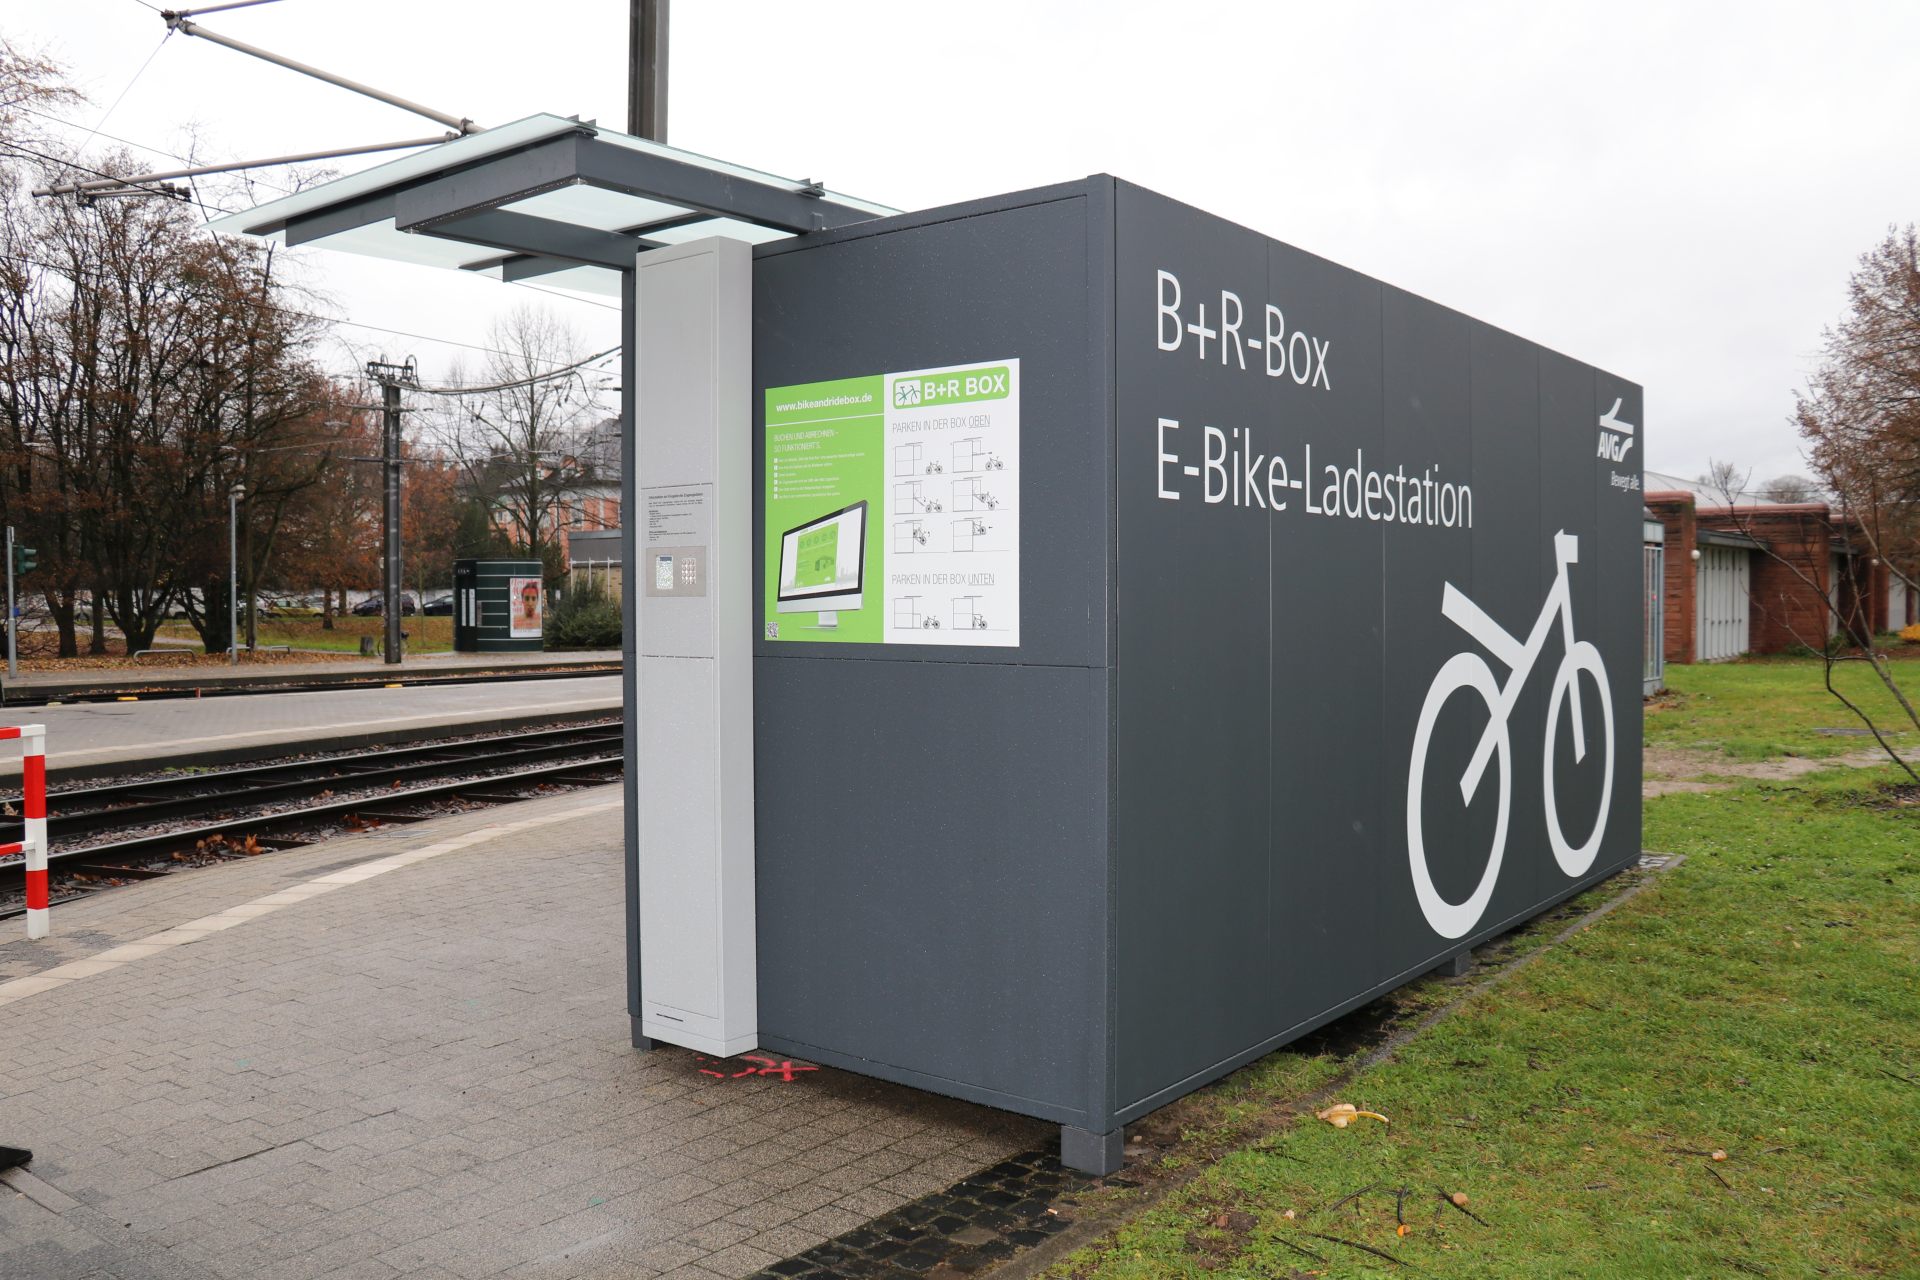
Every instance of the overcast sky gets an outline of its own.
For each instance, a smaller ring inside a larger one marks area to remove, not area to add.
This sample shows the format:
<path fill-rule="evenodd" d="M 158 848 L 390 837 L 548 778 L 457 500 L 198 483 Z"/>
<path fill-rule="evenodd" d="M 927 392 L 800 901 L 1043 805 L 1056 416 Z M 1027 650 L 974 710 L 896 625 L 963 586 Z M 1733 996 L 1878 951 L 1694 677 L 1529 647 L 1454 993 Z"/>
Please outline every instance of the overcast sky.
<path fill-rule="evenodd" d="M 1648 467 L 1690 475 L 1725 457 L 1765 478 L 1802 469 L 1789 414 L 1856 259 L 1894 224 L 1919 219 L 1920 3 L 1597 3 L 1145 3 L 678 0 L 672 11 L 671 143 L 911 210 L 1106 171 L 1125 177 L 1512 330 L 1646 385 Z M 287 0 L 205 18 L 204 26 L 488 125 L 543 111 L 625 125 L 626 0 Z M 296 152 L 434 133 L 430 123 L 190 37 L 171 37 L 143 0 L 0 0 L 0 28 L 64 60 L 91 101 L 75 119 L 103 132 L 209 160 Z M 339 316 L 424 337 L 350 329 L 327 357 L 343 373 L 367 357 L 417 355 L 430 377 L 485 338 L 490 318 L 523 301 L 551 304 L 593 345 L 617 341 L 615 311 L 446 271 L 311 252 L 302 268 Z"/>

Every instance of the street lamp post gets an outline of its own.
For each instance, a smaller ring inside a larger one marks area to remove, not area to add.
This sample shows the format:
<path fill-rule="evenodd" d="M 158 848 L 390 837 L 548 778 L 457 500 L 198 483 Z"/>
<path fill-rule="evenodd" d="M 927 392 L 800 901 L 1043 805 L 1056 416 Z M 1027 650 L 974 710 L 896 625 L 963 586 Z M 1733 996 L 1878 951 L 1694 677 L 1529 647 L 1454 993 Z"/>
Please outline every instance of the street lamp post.
<path fill-rule="evenodd" d="M 238 553 L 238 506 L 245 496 L 245 484 L 236 483 L 230 489 L 230 643 L 229 650 L 230 666 L 237 666 L 239 649 L 238 612 L 239 562 Z"/>

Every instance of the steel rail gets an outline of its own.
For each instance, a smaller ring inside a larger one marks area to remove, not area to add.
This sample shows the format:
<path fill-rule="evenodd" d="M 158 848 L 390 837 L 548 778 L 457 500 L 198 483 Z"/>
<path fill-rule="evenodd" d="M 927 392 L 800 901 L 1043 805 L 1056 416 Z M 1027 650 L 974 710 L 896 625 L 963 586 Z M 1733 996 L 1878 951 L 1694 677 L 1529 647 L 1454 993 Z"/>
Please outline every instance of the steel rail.
<path fill-rule="evenodd" d="M 330 819 L 366 814 L 377 822 L 420 821 L 436 815 L 397 815 L 392 809 L 421 801 L 457 798 L 464 792 L 493 803 L 506 802 L 495 789 L 563 779 L 575 775 L 622 768 L 622 755 L 600 755 L 568 763 L 535 765 L 505 773 L 329 801 L 292 810 L 207 823 L 116 841 L 49 853 L 49 869 L 89 867 L 108 868 L 128 867 L 189 848 L 210 837 L 219 836 L 231 844 L 243 844 L 249 835 L 286 848 L 313 843 L 328 837 L 298 838 L 292 834 Z M 24 862 L 0 863 L 0 888 L 13 888 L 22 878 Z"/>
<path fill-rule="evenodd" d="M 275 759 L 256 764 L 182 772 L 163 777 L 114 781 L 59 789 L 50 794 L 64 809 L 83 804 L 91 812 L 123 798 L 169 791 L 189 792 L 225 784 L 249 785 L 328 772 L 336 774 L 343 768 L 373 768 L 469 752 L 473 759 L 484 759 L 497 749 L 619 734 L 619 722 L 610 718 L 603 721 L 581 721 L 489 735 L 407 742 L 374 750 L 340 751 L 330 755 Z M 0 791 L 0 803 L 18 804 L 18 790 Z M 0 815 L 0 828 L 12 819 Z"/>
<path fill-rule="evenodd" d="M 505 745 L 489 751 L 486 743 L 467 744 L 481 749 L 461 753 L 456 744 L 436 749 L 414 749 L 335 758 L 314 762 L 122 784 L 55 794 L 49 820 L 49 839 L 70 839 L 93 832 L 190 815 L 212 809 L 229 809 L 279 800 L 317 796 L 328 791 L 352 789 L 558 759 L 609 747 L 618 748 L 620 734 L 616 726 L 613 731 L 575 733 L 561 740 L 522 746 Z M 0 818 L 0 837 L 21 824 L 17 818 Z M 74 801 L 93 801 L 96 807 L 72 811 Z M 225 783 L 226 790 L 207 790 Z"/>
<path fill-rule="evenodd" d="M 412 764 L 466 764 L 508 756 L 525 748 L 616 741 L 621 734 L 619 722 L 581 722 L 456 741 L 433 741 L 296 760 L 283 760 L 126 781 L 111 781 L 88 787 L 66 787 L 49 795 L 62 821 L 129 816 L 127 805 L 166 800 L 222 800 L 221 787 L 230 787 L 232 796 L 259 794 L 279 783 L 324 783 L 355 776 L 370 779 L 383 770 L 403 770 Z M 20 801 L 16 791 L 0 791 L 0 801 L 12 806 Z M 19 822 L 19 816 L 0 816 L 0 833 Z"/>

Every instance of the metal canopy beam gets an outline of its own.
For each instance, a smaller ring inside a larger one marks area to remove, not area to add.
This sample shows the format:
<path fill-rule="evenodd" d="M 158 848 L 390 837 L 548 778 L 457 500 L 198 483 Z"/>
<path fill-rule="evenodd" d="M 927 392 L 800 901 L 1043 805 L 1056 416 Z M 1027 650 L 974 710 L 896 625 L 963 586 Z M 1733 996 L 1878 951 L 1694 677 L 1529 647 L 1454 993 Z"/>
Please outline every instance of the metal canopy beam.
<path fill-rule="evenodd" d="M 874 213 L 840 205 L 797 189 L 784 188 L 597 139 L 583 139 L 579 145 L 579 178 L 592 185 L 700 210 L 712 214 L 798 234 L 872 220 Z"/>
<path fill-rule="evenodd" d="M 465 265 L 462 269 L 478 273 L 498 268 L 504 281 L 526 280 L 574 268 L 578 263 L 534 254 L 510 253 Z M 707 213 L 691 213 L 656 220 L 619 229 L 613 234 L 636 238 L 631 241 L 636 249 L 654 244 L 651 240 L 639 239 L 653 232 L 669 230 L 711 220 Z"/>
<path fill-rule="evenodd" d="M 358 200 L 318 210 L 312 213 L 290 219 L 278 227 L 268 224 L 248 229 L 254 234 L 267 234 L 275 230 L 283 231 L 288 246 L 304 244 L 394 217 L 395 196 L 390 192 L 383 192 Z"/>
<path fill-rule="evenodd" d="M 261 235 L 283 230 L 289 245 L 304 244 L 391 218 L 401 227 L 478 208 L 485 208 L 578 183 L 573 143 L 582 133 L 558 137 L 461 169 L 321 209 L 277 224 L 269 222 L 248 226 L 247 232 Z"/>
<path fill-rule="evenodd" d="M 501 205 L 579 183 L 578 146 L 592 136 L 583 125 L 579 130 L 534 143 L 519 150 L 480 161 L 468 167 L 423 178 L 396 191 L 396 219 L 404 225 Z"/>
<path fill-rule="evenodd" d="M 553 258 L 528 255 L 516 255 L 500 263 L 500 277 L 503 281 L 514 282 L 529 280 L 571 269 L 579 264 Z"/>
<path fill-rule="evenodd" d="M 407 223 L 395 220 L 400 229 L 487 247 L 615 269 L 628 268 L 638 250 L 659 247 L 655 243 L 611 232 L 499 209 L 476 211 L 428 222 Z"/>

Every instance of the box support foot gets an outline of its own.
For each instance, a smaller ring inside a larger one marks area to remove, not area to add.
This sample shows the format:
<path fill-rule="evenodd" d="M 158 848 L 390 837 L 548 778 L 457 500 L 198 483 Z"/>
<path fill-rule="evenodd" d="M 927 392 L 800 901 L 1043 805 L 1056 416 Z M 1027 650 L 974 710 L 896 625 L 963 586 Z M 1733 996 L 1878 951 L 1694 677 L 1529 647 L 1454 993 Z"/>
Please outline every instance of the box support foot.
<path fill-rule="evenodd" d="M 1123 1164 L 1124 1129 L 1117 1127 L 1108 1133 L 1096 1134 L 1074 1126 L 1061 1125 L 1061 1163 L 1070 1169 L 1101 1176 L 1117 1172 Z"/>

